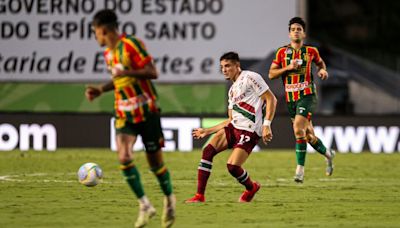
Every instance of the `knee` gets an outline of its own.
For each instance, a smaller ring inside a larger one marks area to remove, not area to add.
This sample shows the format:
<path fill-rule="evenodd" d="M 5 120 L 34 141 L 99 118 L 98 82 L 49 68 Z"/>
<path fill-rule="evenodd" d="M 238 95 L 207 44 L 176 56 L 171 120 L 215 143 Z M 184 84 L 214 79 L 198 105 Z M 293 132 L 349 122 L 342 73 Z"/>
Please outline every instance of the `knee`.
<path fill-rule="evenodd" d="M 296 138 L 300 138 L 303 137 L 303 139 L 306 135 L 306 131 L 303 129 L 299 128 L 295 127 L 297 128 L 294 128 L 294 134 Z"/>

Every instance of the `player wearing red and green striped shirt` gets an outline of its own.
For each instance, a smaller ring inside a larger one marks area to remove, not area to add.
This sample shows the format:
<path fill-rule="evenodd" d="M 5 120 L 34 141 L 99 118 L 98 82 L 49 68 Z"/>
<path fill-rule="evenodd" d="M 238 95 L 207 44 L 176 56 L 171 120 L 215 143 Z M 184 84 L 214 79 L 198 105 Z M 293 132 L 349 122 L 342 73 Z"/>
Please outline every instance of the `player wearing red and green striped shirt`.
<path fill-rule="evenodd" d="M 290 44 L 282 47 L 277 50 L 269 71 L 269 79 L 275 79 L 281 77 L 283 82 L 288 110 L 293 123 L 293 128 L 296 141 L 296 150 L 297 166 L 294 180 L 302 184 L 304 177 L 304 171 L 307 143 L 309 143 L 316 151 L 325 156 L 327 163 L 326 173 L 329 177 L 333 172 L 333 165 L 332 161 L 335 153 L 332 149 L 327 149 L 319 138 L 315 136 L 311 118 L 317 103 L 317 95 L 312 72 L 312 63 L 314 62 L 318 69 L 317 75 L 323 80 L 328 79 L 328 74 L 325 63 L 320 56 L 316 47 L 304 45 L 304 40 L 306 36 L 305 31 L 306 25 L 302 18 L 294 17 L 289 21 L 289 32 Z"/>
<path fill-rule="evenodd" d="M 164 142 L 160 119 L 160 113 L 157 101 L 157 94 L 151 79 L 156 79 L 158 74 L 151 57 L 148 53 L 143 43 L 136 37 L 119 33 L 117 15 L 111 10 L 102 10 L 96 13 L 92 23 L 98 44 L 102 47 L 106 47 L 104 55 L 107 66 L 112 76 L 112 81 L 101 86 L 87 86 L 85 94 L 90 102 L 104 92 L 114 90 L 115 100 L 114 106 L 115 114 L 116 141 L 119 160 L 122 172 L 128 184 L 139 200 L 139 214 L 134 227 L 143 227 L 157 213 L 144 192 L 139 173 L 133 161 L 133 153 L 132 149 L 137 139 L 137 135 L 141 135 L 145 146 L 147 159 L 152 170 L 158 180 L 165 197 L 162 218 L 162 227 L 170 227 L 175 219 L 175 197 L 172 191 L 172 186 L 169 172 L 164 163 L 161 149 Z"/>

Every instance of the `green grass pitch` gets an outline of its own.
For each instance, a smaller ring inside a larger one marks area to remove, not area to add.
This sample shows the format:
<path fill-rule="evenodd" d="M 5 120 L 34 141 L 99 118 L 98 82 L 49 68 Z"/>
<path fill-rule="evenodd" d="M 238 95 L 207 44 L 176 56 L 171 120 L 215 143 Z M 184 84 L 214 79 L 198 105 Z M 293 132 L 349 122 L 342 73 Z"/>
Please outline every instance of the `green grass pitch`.
<path fill-rule="evenodd" d="M 206 194 L 206 204 L 185 204 L 184 200 L 190 197 L 195 193 L 197 178 L 197 165 L 201 155 L 199 151 L 188 153 L 165 153 L 166 163 L 171 172 L 177 199 L 177 218 L 174 227 L 302 227 L 400 227 L 400 153 L 375 155 L 368 152 L 357 154 L 340 154 L 335 158 L 336 168 L 333 177 L 324 176 L 325 164 L 323 158 L 317 154 L 307 154 L 305 184 L 295 184 L 292 179 L 295 166 L 295 154 L 290 151 L 270 151 L 253 153 L 244 167 L 249 171 L 252 179 L 260 182 L 262 187 L 252 203 L 242 204 L 236 202 L 244 188 L 228 173 L 225 164 L 230 152 L 224 152 L 215 157 L 213 169 Z M 22 154 L 18 151 L 0 152 L 0 228 L 14 227 L 133 227 L 137 212 L 137 202 L 119 172 L 116 154 L 106 149 L 62 149 L 55 152 L 38 152 L 30 151 Z M 158 214 L 150 223 L 148 227 L 160 227 L 160 219 L 162 204 L 162 195 L 155 178 L 148 168 L 143 151 L 136 154 L 136 163 L 140 170 L 146 193 L 158 210 Z M 105 177 L 103 183 L 91 188 L 78 184 L 76 173 L 79 167 L 86 162 L 96 162 L 102 167 Z"/>

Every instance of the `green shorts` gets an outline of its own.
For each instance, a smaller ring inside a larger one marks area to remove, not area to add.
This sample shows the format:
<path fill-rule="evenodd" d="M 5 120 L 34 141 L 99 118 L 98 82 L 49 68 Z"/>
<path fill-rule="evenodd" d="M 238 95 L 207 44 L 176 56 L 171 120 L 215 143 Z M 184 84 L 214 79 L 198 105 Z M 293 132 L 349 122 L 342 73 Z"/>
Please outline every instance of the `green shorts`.
<path fill-rule="evenodd" d="M 314 113 L 317 103 L 317 99 L 315 95 L 308 95 L 294 102 L 288 102 L 287 105 L 290 117 L 294 119 L 296 115 L 300 115 L 305 117 L 309 120 L 311 120 L 312 114 Z"/>
<path fill-rule="evenodd" d="M 132 135 L 138 136 L 136 135 L 141 135 L 143 143 L 147 152 L 149 153 L 158 151 L 160 148 L 164 147 L 164 138 L 161 125 L 160 117 L 159 113 L 151 113 L 146 117 L 146 121 L 135 124 L 124 119 L 116 119 L 115 124 L 116 134 L 122 134 L 120 133 Z"/>

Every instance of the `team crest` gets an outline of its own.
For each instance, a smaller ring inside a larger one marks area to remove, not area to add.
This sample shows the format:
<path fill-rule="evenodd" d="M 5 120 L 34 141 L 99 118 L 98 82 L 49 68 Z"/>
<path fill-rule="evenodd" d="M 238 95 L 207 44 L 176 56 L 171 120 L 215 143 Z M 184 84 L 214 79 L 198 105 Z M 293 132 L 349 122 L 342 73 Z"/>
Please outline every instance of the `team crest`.
<path fill-rule="evenodd" d="M 286 54 L 292 54 L 292 49 L 290 48 L 286 48 L 285 53 Z"/>

